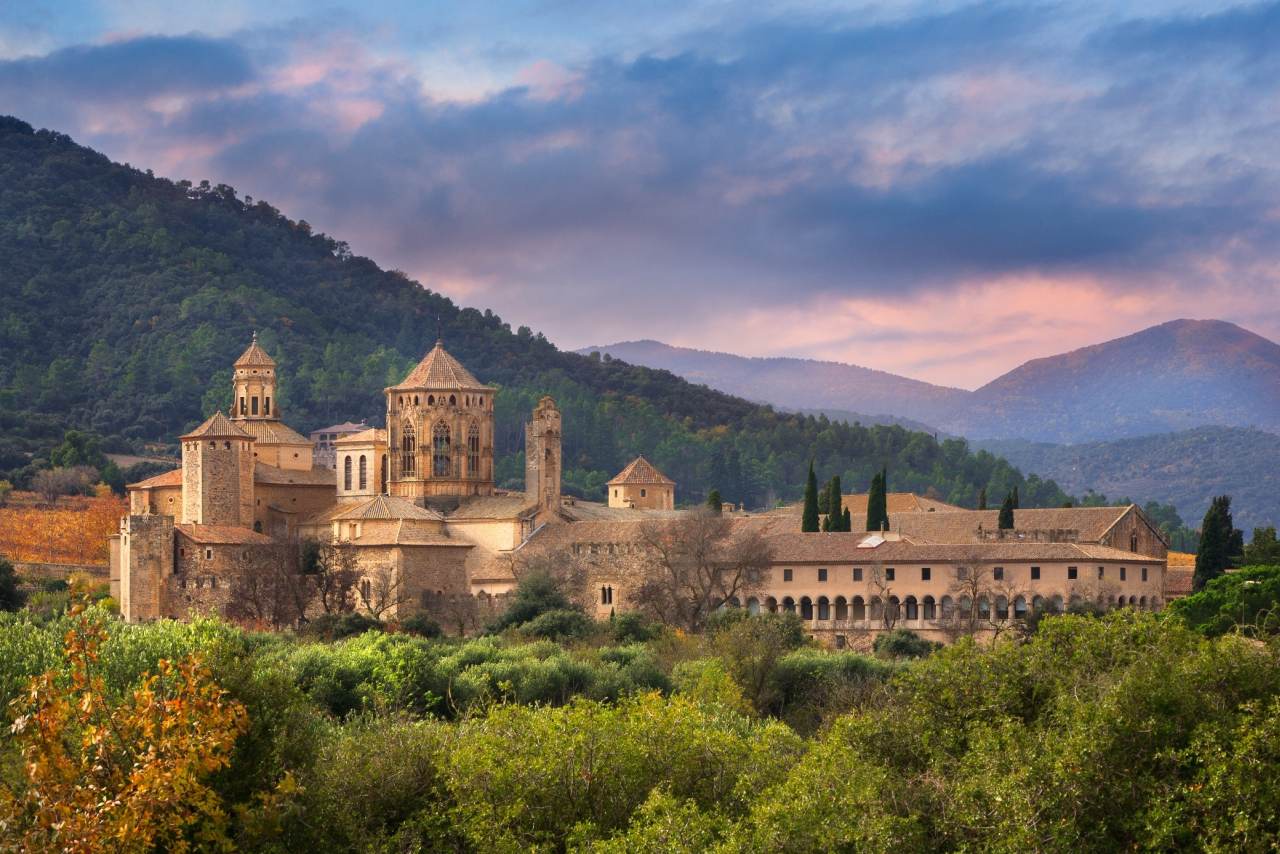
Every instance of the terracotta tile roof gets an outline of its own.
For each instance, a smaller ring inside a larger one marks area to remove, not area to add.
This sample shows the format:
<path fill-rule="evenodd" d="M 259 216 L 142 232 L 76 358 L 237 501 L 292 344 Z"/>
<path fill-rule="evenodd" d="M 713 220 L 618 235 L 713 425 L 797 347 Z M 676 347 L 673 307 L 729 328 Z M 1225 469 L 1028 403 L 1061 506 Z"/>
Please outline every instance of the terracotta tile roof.
<path fill-rule="evenodd" d="M 600 521 L 621 520 L 632 521 L 638 519 L 679 518 L 688 514 L 688 510 L 665 510 L 619 507 L 610 507 L 602 503 L 576 500 L 570 505 L 561 505 L 560 515 L 568 521 Z"/>
<path fill-rule="evenodd" d="M 314 467 L 308 470 L 298 470 L 284 469 L 259 462 L 255 462 L 254 483 L 280 485 L 327 486 L 336 489 L 336 474 L 334 470 L 323 467 Z"/>
<path fill-rule="evenodd" d="M 1126 562 L 1135 565 L 1161 565 L 1162 559 L 1096 545 L 1069 543 L 1021 542 L 964 543 L 924 543 L 905 540 L 887 540 L 871 548 L 859 548 L 869 534 L 853 532 L 849 533 L 788 533 L 771 535 L 769 539 L 774 549 L 776 563 L 910 563 L 981 563 L 1005 561 L 1012 563 L 1061 562 L 1101 560 Z"/>
<path fill-rule="evenodd" d="M 182 469 L 178 468 L 126 486 L 127 489 L 147 489 L 152 488 L 182 486 Z"/>
<path fill-rule="evenodd" d="M 379 495 L 364 502 L 341 504 L 335 512 L 328 513 L 327 517 L 330 521 L 339 520 L 388 520 L 401 519 L 443 521 L 443 516 L 438 512 L 420 507 L 409 501 L 402 498 L 383 495 Z"/>
<path fill-rule="evenodd" d="M 250 438 L 250 434 L 244 431 L 221 411 L 217 411 L 193 431 L 180 437 L 180 439 L 227 438 L 237 438 L 241 439 Z"/>
<path fill-rule="evenodd" d="M 1187 596 L 1192 593 L 1193 587 L 1194 566 L 1171 566 L 1166 571 L 1164 578 L 1164 596 L 1166 601 Z"/>
<path fill-rule="evenodd" d="M 337 424 L 311 431 L 312 435 L 319 433 L 339 433 L 344 434 L 357 433 L 363 431 L 368 430 L 370 426 L 363 422 L 357 423 L 348 421 L 340 424 Z"/>
<path fill-rule="evenodd" d="M 906 493 L 887 493 L 886 499 L 888 513 L 915 512 L 935 512 L 962 511 L 964 508 L 938 500 L 908 492 Z M 842 495 L 842 506 L 850 508 L 851 516 L 866 516 L 868 497 L 867 493 Z"/>
<path fill-rule="evenodd" d="M 368 428 L 358 432 L 341 436 L 334 443 L 338 445 L 348 444 L 387 443 L 387 430 L 378 428 Z"/>
<path fill-rule="evenodd" d="M 536 503 L 527 499 L 522 492 L 508 495 L 478 496 L 463 498 L 456 507 L 444 511 L 444 515 L 451 520 L 495 520 L 519 518 L 529 514 L 537 509 Z"/>
<path fill-rule="evenodd" d="M 433 348 L 405 378 L 402 382 L 392 388 L 404 389 L 483 390 L 488 388 L 482 384 L 460 363 L 444 349 L 442 341 L 437 341 Z"/>
<path fill-rule="evenodd" d="M 439 532 L 423 530 L 412 523 L 402 520 L 393 526 L 383 526 L 376 529 L 366 529 L 361 536 L 352 541 L 355 546 L 422 546 L 471 549 L 475 547 L 473 543 L 449 537 Z"/>
<path fill-rule="evenodd" d="M 175 526 L 178 532 L 195 543 L 202 544 L 251 544 L 266 545 L 274 542 L 270 537 L 247 528 L 223 525 L 197 525 L 184 523 Z"/>
<path fill-rule="evenodd" d="M 281 421 L 273 419 L 233 419 L 233 423 L 245 432 L 255 437 L 259 446 L 266 445 L 290 445 L 309 446 L 313 444 L 310 439 L 304 437 L 286 425 Z"/>
<path fill-rule="evenodd" d="M 997 531 L 999 510 L 890 513 L 890 530 L 924 541 L 936 543 L 958 543 L 979 542 L 978 530 L 980 524 L 984 531 Z M 1096 542 L 1129 511 L 1130 507 L 1097 507 L 1018 509 L 1014 515 L 1015 531 L 1075 531 L 1079 540 Z"/>
<path fill-rule="evenodd" d="M 661 485 L 674 485 L 674 481 L 664 475 L 643 457 L 639 456 L 623 469 L 619 474 L 609 481 L 607 485 L 644 485 L 648 484 Z"/>
<path fill-rule="evenodd" d="M 258 366 L 275 367 L 277 363 L 258 345 L 257 335 L 255 331 L 250 345 L 234 363 L 234 367 Z"/>

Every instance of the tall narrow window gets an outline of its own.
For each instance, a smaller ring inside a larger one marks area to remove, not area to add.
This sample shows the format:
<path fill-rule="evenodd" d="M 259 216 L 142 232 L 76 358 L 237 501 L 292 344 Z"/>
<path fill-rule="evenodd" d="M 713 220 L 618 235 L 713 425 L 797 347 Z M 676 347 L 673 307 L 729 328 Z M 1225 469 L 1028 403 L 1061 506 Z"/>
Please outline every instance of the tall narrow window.
<path fill-rule="evenodd" d="M 358 488 L 363 491 L 367 489 L 367 456 L 361 455 L 359 459 L 358 468 Z"/>
<path fill-rule="evenodd" d="M 259 414 L 259 401 L 257 397 L 253 397 L 251 400 L 251 414 L 255 415 Z"/>
<path fill-rule="evenodd" d="M 448 427 L 444 422 L 440 422 L 435 425 L 432 438 L 433 460 L 433 475 L 439 477 L 447 477 L 450 473 L 450 432 Z"/>
<path fill-rule="evenodd" d="M 344 459 L 344 471 L 343 486 L 344 490 L 349 491 L 352 489 L 352 461 L 350 456 L 346 456 Z"/>
<path fill-rule="evenodd" d="M 416 456 L 416 437 L 414 428 L 411 422 L 406 422 L 403 426 L 401 456 L 401 474 L 412 476 L 417 468 L 415 462 Z"/>
<path fill-rule="evenodd" d="M 271 415 L 271 397 L 265 397 L 264 402 L 264 415 Z"/>
<path fill-rule="evenodd" d="M 239 410 L 241 415 L 247 414 L 247 406 L 245 397 L 241 396 L 239 400 Z"/>
<path fill-rule="evenodd" d="M 479 477 L 479 469 L 480 433 L 477 424 L 472 424 L 469 429 L 468 433 L 467 444 L 468 453 L 467 460 L 467 473 L 468 477 L 475 478 Z"/>
<path fill-rule="evenodd" d="M 388 473 L 387 469 L 388 463 L 387 455 L 383 453 L 381 460 L 381 469 L 379 474 L 380 480 L 380 494 L 387 494 L 387 481 Z"/>

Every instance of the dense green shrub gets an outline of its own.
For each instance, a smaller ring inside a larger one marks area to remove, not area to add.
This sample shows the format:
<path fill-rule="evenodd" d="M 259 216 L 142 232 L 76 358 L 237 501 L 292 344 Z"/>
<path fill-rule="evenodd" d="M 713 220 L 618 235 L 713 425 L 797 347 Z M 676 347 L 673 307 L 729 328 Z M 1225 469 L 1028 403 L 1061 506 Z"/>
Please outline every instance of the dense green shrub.
<path fill-rule="evenodd" d="M 385 627 L 382 622 L 365 614 L 353 612 L 338 614 L 323 614 L 304 624 L 302 631 L 303 635 L 328 640 L 334 640 L 361 635 L 368 631 L 381 630 Z"/>
<path fill-rule="evenodd" d="M 444 634 L 439 624 L 424 613 L 419 612 L 406 617 L 400 624 L 401 630 L 420 637 L 429 638 L 439 638 Z"/>
<path fill-rule="evenodd" d="M 1208 636 L 1217 636 L 1237 629 L 1251 636 L 1264 636 L 1280 632 L 1280 566 L 1252 566 L 1231 572 L 1211 580 L 1201 591 L 1174 602 L 1170 605 L 1170 612 L 1196 630 Z"/>
<path fill-rule="evenodd" d="M 446 761 L 446 778 L 458 805 L 461 824 L 472 845 L 481 850 L 510 850 L 562 846 L 570 836 L 581 842 L 621 830 L 655 787 L 663 786 L 674 798 L 733 815 L 741 813 L 758 790 L 781 778 L 800 751 L 800 740 L 778 723 L 759 723 L 718 706 L 706 706 L 678 695 L 666 700 L 657 694 L 643 694 L 609 705 L 579 699 L 558 709 L 507 705 L 496 707 L 483 717 L 464 720 L 458 725 L 457 740 Z"/>
<path fill-rule="evenodd" d="M 561 641 L 586 637 L 593 631 L 595 623 L 579 610 L 566 610 L 547 611 L 520 625 L 521 632 L 529 636 Z"/>
<path fill-rule="evenodd" d="M 873 651 L 879 656 L 887 658 L 906 659 L 924 657 L 941 648 L 942 644 L 924 639 L 912 631 L 905 629 L 895 629 L 889 632 L 878 635 L 873 642 Z"/>

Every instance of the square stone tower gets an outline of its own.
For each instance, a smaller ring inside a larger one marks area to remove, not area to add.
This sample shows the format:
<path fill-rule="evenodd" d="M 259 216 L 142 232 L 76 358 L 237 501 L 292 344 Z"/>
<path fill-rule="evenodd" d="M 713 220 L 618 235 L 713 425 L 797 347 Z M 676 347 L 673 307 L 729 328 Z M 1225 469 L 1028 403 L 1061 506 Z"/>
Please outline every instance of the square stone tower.
<path fill-rule="evenodd" d="M 525 490 L 527 499 L 537 503 L 540 511 L 554 511 L 559 509 L 561 498 L 562 448 L 561 414 L 551 396 L 543 396 L 534 410 L 532 420 L 526 423 L 525 450 L 526 460 Z"/>
<path fill-rule="evenodd" d="M 252 528 L 254 521 L 254 464 L 253 449 L 254 437 L 241 430 L 221 412 L 217 412 L 191 433 L 180 437 L 182 450 L 182 523 L 204 525 L 223 525 Z"/>

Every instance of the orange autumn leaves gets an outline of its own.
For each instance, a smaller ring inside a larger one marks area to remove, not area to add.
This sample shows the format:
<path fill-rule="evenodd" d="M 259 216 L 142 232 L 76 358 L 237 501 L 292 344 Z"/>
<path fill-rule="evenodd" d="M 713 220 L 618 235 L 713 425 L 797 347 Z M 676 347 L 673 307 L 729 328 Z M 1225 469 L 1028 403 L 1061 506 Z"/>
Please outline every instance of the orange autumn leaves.
<path fill-rule="evenodd" d="M 120 518 L 128 513 L 126 500 L 113 496 L 71 499 L 52 507 L 31 503 L 14 502 L 0 509 L 0 555 L 13 561 L 26 562 L 80 564 L 106 564 L 108 557 L 107 538 L 117 531 Z"/>
<path fill-rule="evenodd" d="M 64 637 L 65 667 L 36 677 L 12 705 L 12 735 L 22 755 L 22 780 L 12 787 L 0 785 L 0 838 L 6 850 L 78 852 L 227 849 L 227 814 L 217 793 L 207 785 L 211 774 L 228 766 L 236 740 L 248 728 L 245 708 L 222 692 L 205 667 L 193 656 L 177 662 L 163 660 L 122 698 L 112 698 L 101 673 L 98 653 L 107 636 L 103 621 L 83 613 Z"/>

